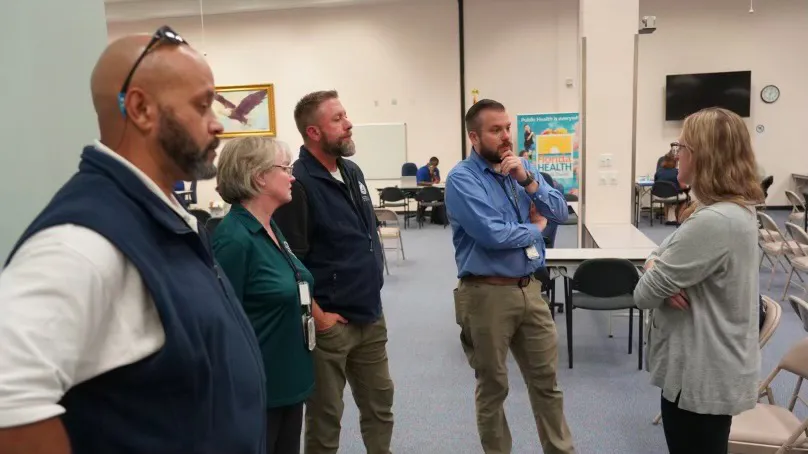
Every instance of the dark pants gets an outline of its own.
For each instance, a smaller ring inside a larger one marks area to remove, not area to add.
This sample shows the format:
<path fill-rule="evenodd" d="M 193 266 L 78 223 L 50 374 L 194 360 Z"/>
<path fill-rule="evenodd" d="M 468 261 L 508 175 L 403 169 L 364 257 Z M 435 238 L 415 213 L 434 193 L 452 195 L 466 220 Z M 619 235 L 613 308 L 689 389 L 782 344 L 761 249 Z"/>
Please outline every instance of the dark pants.
<path fill-rule="evenodd" d="M 677 396 L 676 402 L 670 402 L 663 397 L 661 401 L 661 413 L 668 450 L 672 454 L 728 454 L 728 442 L 732 418 L 728 415 L 717 415 L 699 414 L 678 408 L 679 397 Z"/>
<path fill-rule="evenodd" d="M 267 412 L 267 454 L 300 454 L 300 444 L 303 416 L 303 403 L 293 405 L 268 409 Z"/>

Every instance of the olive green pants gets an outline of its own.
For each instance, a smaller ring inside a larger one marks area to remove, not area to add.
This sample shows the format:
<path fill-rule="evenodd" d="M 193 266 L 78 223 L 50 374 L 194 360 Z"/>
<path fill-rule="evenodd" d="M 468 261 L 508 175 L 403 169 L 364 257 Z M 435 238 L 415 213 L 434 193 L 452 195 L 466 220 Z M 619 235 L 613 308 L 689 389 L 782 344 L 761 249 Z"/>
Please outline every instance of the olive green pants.
<path fill-rule="evenodd" d="M 503 405 L 509 390 L 506 360 L 510 349 L 521 371 L 526 384 L 543 452 L 547 454 L 562 454 L 574 453 L 572 437 L 563 412 L 563 394 L 556 382 L 557 354 L 557 333 L 549 308 L 540 295 L 540 284 L 532 278 L 530 284 L 522 289 L 516 285 L 503 286 L 462 280 L 455 291 L 456 320 L 461 328 L 461 343 L 477 381 L 475 395 L 477 424 L 483 450 L 487 454 L 509 454 L 512 448 L 512 440 Z"/>
<path fill-rule="evenodd" d="M 313 353 L 315 378 L 315 388 L 306 405 L 306 422 L 304 450 L 305 454 L 334 454 L 338 452 L 341 426 L 341 420 L 344 408 L 343 393 L 347 381 L 350 385 L 354 399 L 360 413 L 360 427 L 367 454 L 389 454 L 393 428 L 393 416 L 392 412 L 394 385 L 389 373 L 387 351 L 387 331 L 384 317 L 370 325 L 343 324 L 339 323 L 325 331 L 317 334 L 317 345 Z"/>

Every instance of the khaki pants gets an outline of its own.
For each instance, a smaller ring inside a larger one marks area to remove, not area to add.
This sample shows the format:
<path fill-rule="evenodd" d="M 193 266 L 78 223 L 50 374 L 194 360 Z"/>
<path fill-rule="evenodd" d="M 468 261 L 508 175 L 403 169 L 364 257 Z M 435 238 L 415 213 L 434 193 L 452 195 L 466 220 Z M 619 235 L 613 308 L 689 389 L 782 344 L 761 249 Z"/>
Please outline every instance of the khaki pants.
<path fill-rule="evenodd" d="M 461 281 L 455 292 L 456 319 L 461 328 L 460 340 L 470 365 L 474 369 L 477 382 L 475 395 L 478 430 L 484 452 L 488 454 L 509 454 L 512 448 L 512 440 L 503 405 L 509 390 L 506 361 L 510 347 L 525 380 L 543 452 L 547 454 L 574 453 L 572 437 L 563 412 L 563 396 L 556 380 L 557 354 L 557 334 L 548 305 L 540 298 L 540 284 L 532 278 L 530 284 L 522 289 L 516 285 L 500 286 L 477 282 Z"/>
<path fill-rule="evenodd" d="M 393 428 L 393 416 L 392 411 L 394 388 L 389 372 L 386 348 L 387 332 L 384 317 L 371 325 L 337 324 L 325 331 L 317 334 L 317 346 L 314 352 L 315 388 L 306 405 L 305 454 L 334 454 L 338 452 L 342 417 L 344 407 L 343 393 L 347 379 L 350 384 L 354 399 L 360 413 L 360 424 L 363 440 L 368 454 L 389 454 Z"/>

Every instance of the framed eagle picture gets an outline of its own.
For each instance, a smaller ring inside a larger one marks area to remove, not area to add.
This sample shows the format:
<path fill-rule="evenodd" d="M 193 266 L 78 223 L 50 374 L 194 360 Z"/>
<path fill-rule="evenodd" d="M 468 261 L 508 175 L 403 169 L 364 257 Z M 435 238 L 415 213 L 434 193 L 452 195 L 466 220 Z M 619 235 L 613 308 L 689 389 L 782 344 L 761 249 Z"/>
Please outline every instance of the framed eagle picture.
<path fill-rule="evenodd" d="M 223 133 L 218 136 L 223 138 L 255 135 L 276 136 L 274 84 L 264 84 L 262 85 L 245 85 L 216 87 L 212 108 L 218 120 L 224 127 Z"/>

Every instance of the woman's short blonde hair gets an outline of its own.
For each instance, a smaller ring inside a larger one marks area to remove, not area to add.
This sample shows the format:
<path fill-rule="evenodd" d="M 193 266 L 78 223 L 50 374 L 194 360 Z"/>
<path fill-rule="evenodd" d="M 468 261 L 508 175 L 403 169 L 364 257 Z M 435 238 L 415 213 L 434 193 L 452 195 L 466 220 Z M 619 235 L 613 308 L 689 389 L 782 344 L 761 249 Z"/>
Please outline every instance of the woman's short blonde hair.
<path fill-rule="evenodd" d="M 229 140 L 222 149 L 218 160 L 217 191 L 225 202 L 230 204 L 239 203 L 254 198 L 259 192 L 254 178 L 273 168 L 279 155 L 287 159 L 289 159 L 288 146 L 281 142 L 269 137 L 242 137 Z"/>
<path fill-rule="evenodd" d="M 755 159 L 747 126 L 737 114 L 722 108 L 708 108 L 688 116 L 684 122 L 681 140 L 691 154 L 692 172 L 691 184 L 693 193 L 702 205 L 709 205 L 723 201 L 733 202 L 742 205 L 751 205 L 761 203 L 764 199 L 761 185 L 758 179 Z"/>

